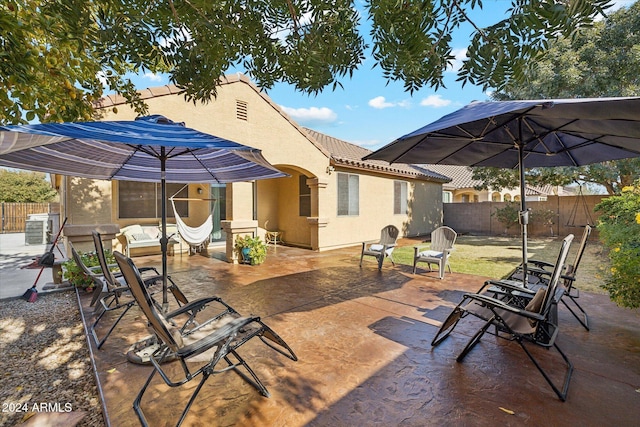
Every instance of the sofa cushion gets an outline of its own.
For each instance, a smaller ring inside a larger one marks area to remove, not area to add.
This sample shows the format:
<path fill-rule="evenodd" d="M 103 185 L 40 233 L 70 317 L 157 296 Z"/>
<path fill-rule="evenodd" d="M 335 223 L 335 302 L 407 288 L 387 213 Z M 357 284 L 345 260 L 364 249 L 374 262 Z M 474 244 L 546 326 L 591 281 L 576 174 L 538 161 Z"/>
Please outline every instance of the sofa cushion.
<path fill-rule="evenodd" d="M 137 241 L 141 241 L 154 240 L 154 238 L 149 235 L 145 233 L 137 233 L 133 234 L 129 234 L 129 236 L 132 240 Z"/>
<path fill-rule="evenodd" d="M 124 227 L 121 230 L 122 233 L 129 236 L 136 234 L 140 234 L 144 233 L 144 232 L 141 225 L 135 224 L 136 225 L 132 225 Z"/>

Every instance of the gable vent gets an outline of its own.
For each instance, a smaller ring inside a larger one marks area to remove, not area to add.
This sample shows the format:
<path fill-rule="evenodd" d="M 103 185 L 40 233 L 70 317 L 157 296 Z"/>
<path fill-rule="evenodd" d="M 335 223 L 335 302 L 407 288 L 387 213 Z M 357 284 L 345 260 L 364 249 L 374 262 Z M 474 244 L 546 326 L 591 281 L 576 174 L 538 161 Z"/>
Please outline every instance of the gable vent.
<path fill-rule="evenodd" d="M 246 101 L 236 100 L 236 115 L 237 119 L 247 121 L 248 119 L 248 104 Z"/>

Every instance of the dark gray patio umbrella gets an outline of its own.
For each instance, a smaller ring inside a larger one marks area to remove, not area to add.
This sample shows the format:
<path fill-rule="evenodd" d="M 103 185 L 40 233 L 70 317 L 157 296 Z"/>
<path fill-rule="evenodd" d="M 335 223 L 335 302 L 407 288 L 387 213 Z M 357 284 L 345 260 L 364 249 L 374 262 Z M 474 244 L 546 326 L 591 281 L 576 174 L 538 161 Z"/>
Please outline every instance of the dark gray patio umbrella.
<path fill-rule="evenodd" d="M 241 144 L 185 127 L 183 123 L 176 123 L 162 116 L 154 115 L 131 121 L 117 121 L 37 124 L 0 127 L 0 166 L 95 179 L 110 179 L 161 183 L 162 213 L 162 236 L 161 241 L 164 295 L 162 304 L 167 305 L 167 281 L 166 182 L 182 183 L 201 182 L 225 183 L 287 176 L 268 163 L 259 150 Z"/>
<path fill-rule="evenodd" d="M 628 98 L 567 99 L 488 102 L 475 102 L 403 137 L 368 155 L 364 159 L 383 160 L 393 163 L 416 163 L 519 168 L 521 196 L 522 251 L 523 265 L 526 275 L 527 253 L 527 227 L 528 217 L 525 198 L 525 168 L 563 166 L 576 166 L 640 156 L 640 97 Z"/>

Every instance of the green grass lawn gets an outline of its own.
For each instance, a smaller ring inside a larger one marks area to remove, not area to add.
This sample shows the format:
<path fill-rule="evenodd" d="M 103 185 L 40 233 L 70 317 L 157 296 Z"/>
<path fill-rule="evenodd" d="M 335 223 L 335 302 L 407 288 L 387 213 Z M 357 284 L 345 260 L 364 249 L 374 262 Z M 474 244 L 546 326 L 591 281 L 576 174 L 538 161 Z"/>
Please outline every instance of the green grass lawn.
<path fill-rule="evenodd" d="M 450 259 L 451 269 L 456 272 L 495 278 L 503 277 L 522 261 L 521 239 L 517 237 L 481 236 L 463 235 L 457 238 L 454 251 Z M 608 258 L 600 242 L 591 239 L 587 245 L 577 275 L 576 287 L 587 292 L 605 293 L 601 286 L 603 282 L 602 269 L 609 268 Z M 528 258 L 554 263 L 559 251 L 562 238 L 556 237 L 550 238 L 528 238 Z M 394 250 L 393 257 L 397 263 L 413 266 L 413 243 L 405 241 Z M 582 236 L 577 236 L 572 245 L 566 263 L 573 263 L 580 243 L 578 239 Z M 427 247 L 428 243 L 422 244 Z"/>

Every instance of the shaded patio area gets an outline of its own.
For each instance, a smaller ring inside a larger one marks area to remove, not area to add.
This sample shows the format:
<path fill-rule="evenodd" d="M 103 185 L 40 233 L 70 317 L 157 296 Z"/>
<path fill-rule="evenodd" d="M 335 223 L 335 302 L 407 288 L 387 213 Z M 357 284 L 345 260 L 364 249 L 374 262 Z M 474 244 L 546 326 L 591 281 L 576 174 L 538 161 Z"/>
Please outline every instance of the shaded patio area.
<path fill-rule="evenodd" d="M 267 399 L 231 371 L 213 377 L 206 383 L 183 424 L 194 426 L 345 426 L 368 425 L 395 426 L 453 425 L 636 425 L 640 416 L 640 312 L 616 307 L 606 295 L 582 294 L 580 301 L 590 315 L 591 332 L 585 331 L 563 306 L 559 308 L 561 331 L 557 342 L 575 365 L 567 402 L 560 402 L 518 345 L 486 335 L 461 364 L 454 359 L 475 330 L 471 321 L 464 321 L 444 343 L 432 350 L 430 343 L 440 323 L 459 300 L 463 291 L 476 291 L 485 278 L 453 273 L 438 281 L 436 272 L 413 275 L 409 266 L 392 266 L 387 260 L 381 273 L 372 258 L 359 269 L 359 247 L 318 253 L 295 248 L 270 246 L 267 260 L 262 266 L 232 265 L 217 259 L 217 254 L 169 257 L 170 275 L 190 299 L 213 295 L 221 297 L 244 315 L 258 315 L 293 347 L 300 361 L 294 363 L 254 340 L 239 349 L 272 394 Z M 116 426 L 139 426 L 139 422 L 131 404 L 152 368 L 128 363 L 124 355 L 129 346 L 148 334 L 141 312 L 136 307 L 127 314 L 100 351 L 90 342 L 109 425 Z M 148 421 L 155 426 L 175 424 L 193 387 L 170 389 L 156 377 L 142 403 Z M 547 371 L 562 378 L 563 366 L 556 352 L 530 346 Z M 86 321 L 91 321 L 90 294 L 78 294 Z M 138 266 L 159 265 L 159 257 L 133 258 Z"/>

